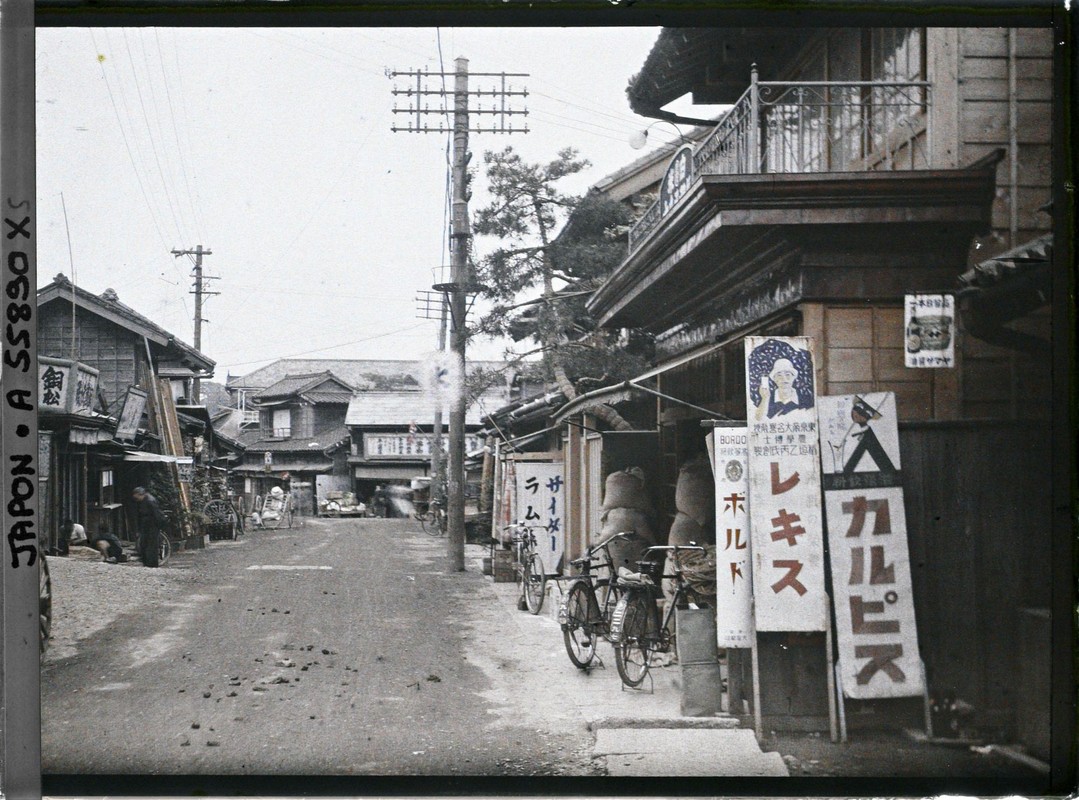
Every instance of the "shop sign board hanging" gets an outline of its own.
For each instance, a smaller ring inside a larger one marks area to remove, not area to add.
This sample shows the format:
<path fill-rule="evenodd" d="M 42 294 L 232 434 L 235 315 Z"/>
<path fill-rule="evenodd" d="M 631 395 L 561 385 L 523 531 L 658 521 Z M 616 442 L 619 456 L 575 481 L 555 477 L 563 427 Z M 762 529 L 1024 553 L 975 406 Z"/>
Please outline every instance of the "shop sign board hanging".
<path fill-rule="evenodd" d="M 809 337 L 746 337 L 749 503 L 756 631 L 825 631 L 828 627 L 828 605 L 824 579 L 823 525 L 820 498 L 820 469 L 813 354 Z"/>
<path fill-rule="evenodd" d="M 836 619 L 840 671 L 844 696 L 856 699 L 920 696 L 925 691 L 916 629 L 902 485 L 895 397 L 892 391 L 859 395 L 823 396 L 818 401 L 823 457 L 823 484 Z"/>
<path fill-rule="evenodd" d="M 517 522 L 533 526 L 537 542 L 537 549 L 547 575 L 555 574 L 564 551 L 564 499 L 565 495 L 562 462 L 519 461 L 516 465 Z"/>
<path fill-rule="evenodd" d="M 955 321 L 954 294 L 912 294 L 905 296 L 904 306 L 905 336 L 905 366 L 909 368 L 954 368 Z"/>
<path fill-rule="evenodd" d="M 717 643 L 720 648 L 747 648 L 753 645 L 752 594 L 752 574 L 748 507 L 748 427 L 721 427 L 716 426 L 710 435 L 715 490 L 717 565 Z"/>
<path fill-rule="evenodd" d="M 502 471 L 502 478 L 500 512 L 500 517 L 498 521 L 498 535 L 504 544 L 508 544 L 509 540 L 505 529 L 514 522 L 514 516 L 516 512 L 516 463 L 511 454 L 507 454 L 504 460 L 504 465 Z"/>

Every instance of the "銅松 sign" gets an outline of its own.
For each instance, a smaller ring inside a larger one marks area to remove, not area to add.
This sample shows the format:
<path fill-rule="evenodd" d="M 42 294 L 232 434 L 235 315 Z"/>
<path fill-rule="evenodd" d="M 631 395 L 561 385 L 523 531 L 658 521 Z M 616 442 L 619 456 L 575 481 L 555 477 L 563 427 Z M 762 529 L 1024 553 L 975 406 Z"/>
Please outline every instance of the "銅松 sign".
<path fill-rule="evenodd" d="M 716 427 L 710 435 L 715 489 L 716 526 L 717 618 L 717 642 L 719 647 L 743 648 L 752 647 L 753 622 L 752 617 L 752 573 L 748 508 L 748 429 L 744 427 Z"/>
<path fill-rule="evenodd" d="M 904 306 L 905 334 L 905 366 L 909 368 L 933 368 L 954 367 L 955 314 L 953 294 L 914 294 L 905 296 Z"/>
<path fill-rule="evenodd" d="M 556 574 L 564 549 L 564 485 L 561 462 L 542 462 L 522 461 L 515 464 L 517 516 L 516 522 L 532 527 L 537 543 L 537 551 L 543 564 L 545 574 Z"/>
<path fill-rule="evenodd" d="M 813 358 L 808 337 L 746 337 L 749 500 L 755 628 L 759 631 L 824 631 L 827 627 L 828 612 L 824 581 L 823 526 L 820 502 L 820 472 Z"/>
<path fill-rule="evenodd" d="M 98 370 L 75 361 L 39 356 L 38 361 L 38 386 L 39 410 L 46 413 L 53 412 L 88 416 L 92 414 L 98 386 Z"/>
<path fill-rule="evenodd" d="M 845 696 L 858 699 L 916 696 L 924 691 L 915 620 L 901 475 L 895 396 L 891 392 L 819 397 L 820 436 L 824 447 L 822 476 L 833 585 L 840 672 Z"/>

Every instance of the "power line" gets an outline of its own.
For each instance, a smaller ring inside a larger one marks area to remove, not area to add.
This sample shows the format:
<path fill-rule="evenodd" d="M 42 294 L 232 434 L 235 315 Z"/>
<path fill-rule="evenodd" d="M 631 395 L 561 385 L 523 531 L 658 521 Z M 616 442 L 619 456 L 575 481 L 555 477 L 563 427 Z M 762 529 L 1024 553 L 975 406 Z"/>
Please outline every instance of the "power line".
<path fill-rule="evenodd" d="M 409 326 L 356 340 L 286 355 L 276 355 L 269 357 L 273 359 L 297 357 L 336 349 L 379 339 L 413 330 L 426 324 L 424 321 Z M 266 357 L 243 362 L 228 362 L 227 367 L 245 366 L 267 360 Z"/>
<path fill-rule="evenodd" d="M 201 227 L 192 194 L 182 147 L 180 143 L 174 108 L 172 100 L 158 31 L 155 27 L 154 32 L 156 45 L 162 74 L 173 131 L 187 195 L 188 202 L 191 208 L 193 222 L 198 239 L 202 241 Z"/>

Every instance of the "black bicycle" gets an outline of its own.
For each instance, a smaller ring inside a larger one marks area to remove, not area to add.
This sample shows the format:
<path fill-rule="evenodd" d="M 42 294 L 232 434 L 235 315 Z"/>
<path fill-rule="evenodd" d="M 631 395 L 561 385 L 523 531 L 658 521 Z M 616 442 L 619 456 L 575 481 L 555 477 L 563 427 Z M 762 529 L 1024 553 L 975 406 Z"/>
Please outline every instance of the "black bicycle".
<path fill-rule="evenodd" d="M 613 562 L 609 550 L 610 543 L 617 539 L 630 537 L 630 533 L 620 532 L 589 548 L 583 556 L 569 563 L 581 568 L 581 573 L 571 579 L 559 609 L 558 620 L 562 629 L 566 651 L 572 663 L 580 669 L 588 669 L 595 657 L 597 640 L 601 638 L 609 639 L 611 617 L 620 597 L 618 581 L 613 569 Z M 593 573 L 593 569 L 606 570 L 606 575 L 602 577 Z"/>
<path fill-rule="evenodd" d="M 513 546 L 515 578 L 521 593 L 518 597 L 518 609 L 530 611 L 534 615 L 538 615 L 542 607 L 546 590 L 546 574 L 537 549 L 538 544 L 534 531 L 536 526 L 531 526 L 518 522 L 505 528 L 512 531 L 512 541 Z"/>
<path fill-rule="evenodd" d="M 686 584 L 678 557 L 681 552 L 706 552 L 705 548 L 695 544 L 668 546 L 654 546 L 647 548 L 638 564 L 640 573 L 621 572 L 618 577 L 621 596 L 612 615 L 610 626 L 617 670 L 624 684 L 632 688 L 640 686 L 649 673 L 652 654 L 669 652 L 671 643 L 669 625 L 677 607 L 687 607 L 692 590 Z M 657 602 L 663 595 L 661 583 L 664 578 L 674 580 L 675 593 L 661 620 Z M 663 575 L 663 553 L 673 553 L 674 574 Z"/>

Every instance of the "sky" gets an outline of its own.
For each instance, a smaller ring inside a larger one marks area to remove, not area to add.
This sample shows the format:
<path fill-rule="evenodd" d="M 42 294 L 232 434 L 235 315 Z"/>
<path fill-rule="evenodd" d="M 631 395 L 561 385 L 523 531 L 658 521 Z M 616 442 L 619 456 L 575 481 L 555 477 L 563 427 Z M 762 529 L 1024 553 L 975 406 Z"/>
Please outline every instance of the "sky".
<path fill-rule="evenodd" d="M 509 79 L 514 88 L 527 88 L 528 134 L 472 134 L 473 164 L 482 164 L 483 152 L 511 145 L 530 161 L 545 162 L 570 145 L 594 166 L 562 182 L 568 193 L 582 193 L 601 178 L 643 155 L 628 140 L 652 121 L 632 114 L 624 90 L 657 39 L 659 28 L 548 29 L 192 28 L 42 28 L 37 31 L 37 188 L 41 226 L 37 261 L 42 286 L 61 272 L 94 294 L 113 287 L 123 302 L 190 343 L 193 337 L 192 259 L 169 252 L 202 246 L 212 251 L 203 261 L 213 291 L 204 308 L 202 351 L 217 361 L 216 380 L 250 371 L 277 358 L 423 358 L 436 348 L 438 322 L 418 318 L 415 296 L 433 283 L 432 269 L 449 262 L 444 237 L 447 163 L 445 134 L 392 133 L 394 88 L 408 85 L 386 71 L 452 69 L 455 57 L 468 57 L 470 72 L 527 72 L 530 77 Z M 505 342 L 475 340 L 469 358 L 500 358 Z M 660 125 L 649 131 L 650 146 L 677 137 L 671 125 Z M 472 214 L 487 201 L 482 173 L 473 182 Z M 478 237 L 474 250 L 480 257 L 497 243 Z M 490 79 L 474 77 L 469 88 L 490 88 Z"/>

